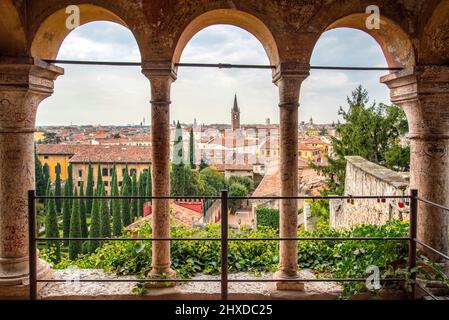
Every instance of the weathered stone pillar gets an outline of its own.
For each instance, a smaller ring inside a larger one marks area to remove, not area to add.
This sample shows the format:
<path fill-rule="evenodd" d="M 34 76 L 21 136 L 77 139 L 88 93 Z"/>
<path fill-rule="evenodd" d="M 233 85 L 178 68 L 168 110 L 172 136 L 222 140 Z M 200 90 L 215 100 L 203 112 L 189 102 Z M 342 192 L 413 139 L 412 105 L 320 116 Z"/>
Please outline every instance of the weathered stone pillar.
<path fill-rule="evenodd" d="M 34 143 L 33 134 L 35 130 L 35 120 L 37 108 L 40 102 L 53 93 L 54 80 L 63 73 L 63 69 L 38 61 L 33 63 L 32 59 L 13 59 L 0 58 L 0 297 L 28 297 L 29 254 L 28 241 L 28 216 L 27 191 L 35 188 L 34 157 Z M 46 277 L 50 269 L 49 265 L 39 260 L 38 267 L 38 277 Z"/>
<path fill-rule="evenodd" d="M 152 192 L 153 196 L 170 196 L 170 90 L 172 82 L 176 80 L 176 73 L 172 63 L 163 61 L 165 62 L 147 62 L 143 64 L 143 73 L 149 78 L 151 86 L 151 110 L 152 158 Z M 174 277 L 175 272 L 171 269 L 170 252 L 170 241 L 152 241 L 152 269 L 150 273 L 150 277 Z M 152 221 L 153 237 L 158 238 L 165 238 L 170 237 L 170 201 L 167 199 L 153 199 L 152 204 Z"/>
<path fill-rule="evenodd" d="M 298 119 L 299 97 L 301 83 L 309 74 L 310 66 L 299 65 L 295 63 L 281 63 L 277 69 L 272 81 L 279 87 L 280 127 L 280 156 L 281 196 L 298 196 Z M 279 270 L 274 277 L 281 279 L 294 279 L 298 278 L 297 268 L 297 241 L 291 240 L 280 242 L 280 261 Z M 280 201 L 280 237 L 297 237 L 298 213 L 298 203 L 297 199 L 284 199 Z M 303 283 L 286 282 L 284 283 L 279 282 L 276 289 L 282 289 L 303 290 Z"/>
<path fill-rule="evenodd" d="M 390 89 L 392 102 L 401 107 L 406 113 L 409 125 L 409 137 L 411 141 L 411 188 L 416 188 L 420 197 L 445 206 L 449 206 L 449 161 L 448 157 L 449 143 L 449 66 L 418 66 L 382 77 L 381 82 L 385 83 Z M 418 202 L 418 238 L 432 247 L 444 253 L 448 253 L 448 229 L 449 213 L 422 202 Z M 440 257 L 426 250 L 418 245 L 418 249 L 422 249 L 430 258 L 436 261 L 442 261 Z"/>

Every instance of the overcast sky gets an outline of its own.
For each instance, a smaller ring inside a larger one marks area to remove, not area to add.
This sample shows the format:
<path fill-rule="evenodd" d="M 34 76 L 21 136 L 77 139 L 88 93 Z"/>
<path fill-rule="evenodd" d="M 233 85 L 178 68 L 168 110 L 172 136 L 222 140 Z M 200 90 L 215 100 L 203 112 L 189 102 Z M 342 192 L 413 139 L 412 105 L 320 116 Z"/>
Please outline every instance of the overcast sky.
<path fill-rule="evenodd" d="M 138 124 L 145 118 L 148 125 L 150 117 L 149 95 L 149 81 L 140 73 L 140 67 L 83 66 L 64 65 L 65 74 L 55 82 L 55 93 L 39 105 L 37 125 L 100 124 L 113 124 L 117 125 Z M 199 123 L 230 123 L 230 113 L 235 92 L 238 96 L 242 123 L 263 123 L 267 117 L 277 124 L 279 115 L 277 87 L 271 83 L 271 70 L 179 68 L 178 79 L 172 86 L 172 98 L 171 119 L 191 124 L 195 117 Z M 389 103 L 387 86 L 379 83 L 379 77 L 387 72 L 368 71 L 364 72 L 320 71 L 313 70 L 301 87 L 300 110 L 300 121 L 308 121 L 312 116 L 315 123 L 329 123 L 338 119 L 337 111 L 340 105 L 346 107 L 346 97 L 359 83 L 367 88 L 372 99 L 378 102 Z M 201 30 L 188 44 L 181 58 L 183 62 L 258 64 L 268 64 L 268 58 L 262 46 L 254 36 L 238 27 L 218 25 Z M 78 27 L 64 40 L 57 59 L 123 61 L 140 61 L 140 53 L 132 33 L 124 27 L 108 22 L 95 22 Z M 388 66 L 379 46 L 370 36 L 360 31 L 348 29 L 336 29 L 325 33 L 318 42 L 311 61 L 311 65 L 346 66 Z"/>

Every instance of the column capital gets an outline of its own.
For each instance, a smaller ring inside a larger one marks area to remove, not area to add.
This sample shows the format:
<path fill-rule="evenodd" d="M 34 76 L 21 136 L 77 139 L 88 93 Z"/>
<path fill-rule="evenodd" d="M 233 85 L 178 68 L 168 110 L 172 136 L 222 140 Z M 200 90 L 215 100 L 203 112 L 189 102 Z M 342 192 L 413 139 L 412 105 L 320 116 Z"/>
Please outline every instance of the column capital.
<path fill-rule="evenodd" d="M 399 106 L 406 112 L 409 125 L 409 138 L 414 139 L 432 141 L 446 140 L 449 139 L 449 66 L 429 65 L 420 65 L 411 67 L 382 77 L 380 81 L 385 84 L 390 88 L 390 93 L 391 101 Z"/>
<path fill-rule="evenodd" d="M 310 72 L 310 65 L 307 65 L 294 62 L 281 62 L 276 68 L 273 78 L 273 82 L 278 86 L 279 90 L 279 107 L 284 108 L 297 109 L 299 106 L 299 97 L 300 87 L 303 81 L 309 76 Z"/>
<path fill-rule="evenodd" d="M 390 94 L 392 102 L 398 104 L 405 103 L 430 96 L 441 95 L 449 97 L 449 66 L 435 65 L 420 65 L 407 68 L 398 72 L 392 73 L 381 77 L 380 82 L 385 84 L 391 89 Z"/>
<path fill-rule="evenodd" d="M 295 79 L 301 82 L 309 76 L 310 72 L 310 64 L 305 64 L 294 62 L 282 62 L 277 65 L 275 70 L 273 74 L 273 82 L 277 85 L 280 80 L 288 78 L 289 79 Z"/>
<path fill-rule="evenodd" d="M 142 61 L 142 72 L 150 81 L 155 78 L 164 78 L 168 77 L 172 83 L 177 80 L 177 69 L 172 61 Z"/>
<path fill-rule="evenodd" d="M 35 117 L 39 103 L 53 93 L 55 80 L 58 76 L 63 74 L 64 70 L 61 68 L 36 59 L 20 58 L 8 58 L 0 57 L 0 105 L 1 109 L 0 116 L 0 133 L 22 133 L 33 132 L 35 127 Z"/>

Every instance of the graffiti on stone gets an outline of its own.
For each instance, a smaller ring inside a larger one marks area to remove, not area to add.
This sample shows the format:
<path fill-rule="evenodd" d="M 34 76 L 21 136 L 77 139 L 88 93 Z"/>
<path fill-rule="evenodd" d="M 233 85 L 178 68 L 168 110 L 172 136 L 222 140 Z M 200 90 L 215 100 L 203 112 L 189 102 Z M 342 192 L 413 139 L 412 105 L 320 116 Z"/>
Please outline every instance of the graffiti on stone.
<path fill-rule="evenodd" d="M 429 143 L 425 145 L 424 149 L 424 153 L 430 157 L 435 159 L 439 159 L 444 157 L 447 153 L 447 147 L 445 144 L 439 143 Z"/>

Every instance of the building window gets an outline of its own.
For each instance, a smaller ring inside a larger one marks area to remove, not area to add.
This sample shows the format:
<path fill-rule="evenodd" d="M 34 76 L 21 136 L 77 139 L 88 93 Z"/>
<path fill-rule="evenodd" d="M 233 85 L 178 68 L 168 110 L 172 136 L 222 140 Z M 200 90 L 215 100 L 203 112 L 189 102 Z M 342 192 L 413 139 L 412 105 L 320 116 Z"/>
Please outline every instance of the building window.
<path fill-rule="evenodd" d="M 107 186 L 105 187 L 109 186 L 109 182 L 108 181 L 104 181 L 104 186 Z"/>
<path fill-rule="evenodd" d="M 133 168 L 131 169 L 130 170 L 130 175 L 133 175 L 137 173 L 137 170 Z"/>
<path fill-rule="evenodd" d="M 77 183 L 78 187 L 81 187 L 82 181 L 78 181 Z"/>
<path fill-rule="evenodd" d="M 110 170 L 109 168 L 110 176 L 114 175 L 113 174 L 113 171 L 115 171 L 111 168 Z"/>
<path fill-rule="evenodd" d="M 79 177 L 81 178 L 83 176 L 83 172 L 84 171 L 80 170 L 78 172 Z"/>
<path fill-rule="evenodd" d="M 119 181 L 118 185 L 120 186 L 118 187 L 121 187 L 123 183 L 122 181 Z"/>
<path fill-rule="evenodd" d="M 108 176 L 108 169 L 107 168 L 103 168 L 102 171 L 102 175 L 104 176 Z"/>
<path fill-rule="evenodd" d="M 44 159 L 48 160 L 49 157 L 48 156 L 44 156 Z"/>
<path fill-rule="evenodd" d="M 144 169 L 143 171 L 144 173 L 148 173 L 149 171 L 149 169 Z"/>

